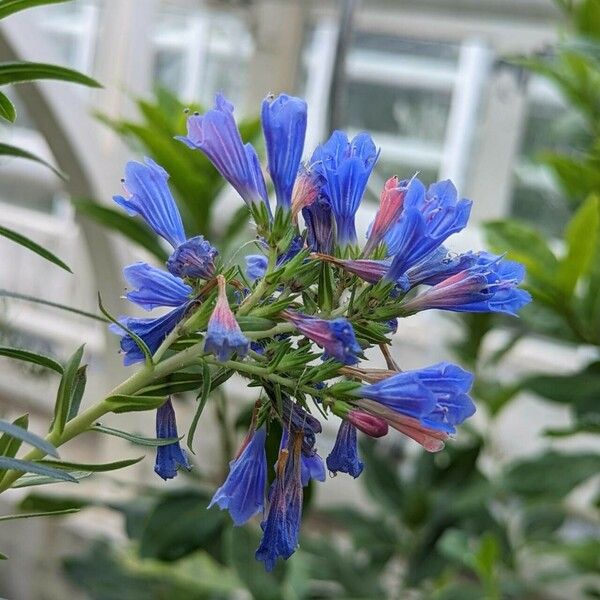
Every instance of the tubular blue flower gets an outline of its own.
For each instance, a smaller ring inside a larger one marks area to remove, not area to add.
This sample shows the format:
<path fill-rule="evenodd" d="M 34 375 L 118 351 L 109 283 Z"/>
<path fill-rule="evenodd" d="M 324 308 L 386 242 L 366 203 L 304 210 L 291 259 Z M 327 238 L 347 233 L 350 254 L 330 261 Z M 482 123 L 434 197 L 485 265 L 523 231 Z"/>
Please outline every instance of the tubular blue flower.
<path fill-rule="evenodd" d="M 244 145 L 233 116 L 233 105 L 221 94 L 217 94 L 214 109 L 208 111 L 203 115 L 194 114 L 187 119 L 187 136 L 180 136 L 176 137 L 190 148 L 201 150 L 209 159 L 220 173 L 236 190 L 248 206 L 259 205 L 265 205 L 270 215 L 270 210 L 265 182 L 256 152 L 251 144 Z"/>
<path fill-rule="evenodd" d="M 192 238 L 177 247 L 167 261 L 167 268 L 171 273 L 180 277 L 184 277 L 199 278 L 207 280 L 215 276 L 215 259 L 219 252 L 201 235 Z"/>
<path fill-rule="evenodd" d="M 414 178 L 411 184 L 411 194 L 407 194 L 401 216 L 394 228 L 390 230 L 385 239 L 389 253 L 393 258 L 390 268 L 385 277 L 388 281 L 397 282 L 411 268 L 440 246 L 449 236 L 463 229 L 466 225 L 470 214 L 471 202 L 464 199 L 458 200 L 456 189 L 450 181 L 444 181 L 432 184 L 426 192 L 422 183 Z"/>
<path fill-rule="evenodd" d="M 298 541 L 302 509 L 303 489 L 301 478 L 301 460 L 302 432 L 292 432 L 287 446 L 281 450 L 276 465 L 276 476 L 271 489 L 269 506 L 266 520 L 262 522 L 263 536 L 255 555 L 257 560 L 264 561 L 266 571 L 272 571 L 278 558 L 288 559 L 295 551 L 298 545 Z"/>
<path fill-rule="evenodd" d="M 226 283 L 225 279 L 222 275 L 218 275 L 218 293 L 217 302 L 208 323 L 205 339 L 204 350 L 212 353 L 221 361 L 227 361 L 231 357 L 233 353 L 237 353 L 239 357 L 243 357 L 248 352 L 249 346 L 249 341 L 243 334 L 229 306 L 226 293 Z"/>
<path fill-rule="evenodd" d="M 186 241 L 185 234 L 180 214 L 168 186 L 167 182 L 169 175 L 164 169 L 151 159 L 145 157 L 144 164 L 133 161 L 128 162 L 125 169 L 125 176 L 122 181 L 128 197 L 118 195 L 113 197 L 114 201 L 121 206 L 131 215 L 140 215 L 157 234 L 161 236 L 175 248 Z"/>
<path fill-rule="evenodd" d="M 301 460 L 301 483 L 303 487 L 307 486 L 311 479 L 322 482 L 326 480 L 326 471 L 324 462 L 320 455 L 315 451 L 313 454 L 306 454 L 302 451 Z"/>
<path fill-rule="evenodd" d="M 323 196 L 319 196 L 311 205 L 302 209 L 302 214 L 306 223 L 307 233 L 307 244 L 313 251 L 327 254 L 332 254 L 334 242 L 333 215 L 331 205 L 329 201 Z"/>
<path fill-rule="evenodd" d="M 378 152 L 369 134 L 360 132 L 351 142 L 342 131 L 334 131 L 329 140 L 314 150 L 311 162 L 314 167 L 325 179 L 323 190 L 330 203 L 337 224 L 337 241 L 341 248 L 356 243 L 355 216 L 361 201 L 370 175 L 378 157 Z"/>
<path fill-rule="evenodd" d="M 187 308 L 187 303 L 157 318 L 145 318 L 123 317 L 118 321 L 138 336 L 144 341 L 151 353 L 154 353 L 167 336 L 177 325 L 184 316 Z M 123 364 L 127 366 L 144 360 L 144 354 L 129 334 L 115 324 L 111 324 L 109 328 L 112 332 L 121 336 L 120 347 L 124 355 Z"/>
<path fill-rule="evenodd" d="M 171 479 L 177 475 L 178 468 L 183 468 L 187 470 L 191 470 L 191 466 L 185 453 L 178 441 L 170 444 L 159 446 L 157 447 L 154 471 L 164 480 Z M 165 439 L 178 438 L 175 414 L 170 397 L 156 412 L 156 435 L 158 439 Z"/>
<path fill-rule="evenodd" d="M 417 420 L 426 427 L 448 433 L 455 433 L 455 427 L 474 414 L 476 408 L 467 393 L 471 386 L 473 378 L 471 374 L 450 363 L 443 362 L 421 370 L 401 372 L 373 384 L 365 385 L 352 391 L 353 395 L 373 400 L 400 414 Z"/>
<path fill-rule="evenodd" d="M 363 352 L 356 339 L 352 326 L 345 318 L 339 318 L 332 320 L 326 320 L 292 311 L 285 311 L 281 313 L 283 318 L 293 323 L 301 334 L 307 337 L 326 350 L 324 358 L 332 357 L 343 364 L 348 365 L 356 364 L 359 360 L 357 355 Z"/>
<path fill-rule="evenodd" d="M 292 193 L 292 200 L 291 204 L 293 217 L 295 220 L 300 211 L 312 205 L 318 197 L 325 180 L 321 174 L 316 170 L 309 166 L 304 165 L 300 165 L 296 178 Z"/>
<path fill-rule="evenodd" d="M 153 230 L 171 244 L 174 250 L 167 262 L 167 268 L 174 275 L 180 277 L 190 277 L 208 279 L 214 276 L 215 268 L 214 261 L 219 252 L 200 235 L 187 240 L 184 230 L 180 214 L 167 183 L 168 175 L 164 169 L 147 157 L 144 164 L 132 161 L 127 163 L 125 171 L 124 186 L 130 197 L 114 196 L 115 202 L 126 209 L 130 215 L 140 215 Z"/>
<path fill-rule="evenodd" d="M 400 181 L 394 176 L 386 181 L 380 197 L 380 206 L 373 222 L 369 228 L 367 242 L 363 250 L 362 256 L 368 257 L 376 248 L 400 217 L 404 204 L 404 199 L 407 193 L 410 189 L 410 181 L 404 180 Z"/>
<path fill-rule="evenodd" d="M 145 263 L 136 263 L 123 268 L 124 276 L 128 283 L 138 289 L 125 294 L 128 300 L 147 310 L 151 310 L 158 307 L 178 307 L 188 302 L 193 289 L 181 279 L 169 273 Z"/>
<path fill-rule="evenodd" d="M 486 253 L 480 253 L 472 267 L 451 276 L 405 303 L 402 308 L 408 314 L 435 308 L 457 312 L 497 312 L 515 315 L 525 305 L 531 301 L 529 293 L 517 287 L 524 277 L 524 268 L 521 264 Z"/>
<path fill-rule="evenodd" d="M 246 265 L 246 275 L 250 281 L 254 281 L 258 279 L 263 277 L 266 272 L 268 265 L 268 260 L 266 256 L 262 255 L 248 255 L 245 257 Z"/>
<path fill-rule="evenodd" d="M 335 474 L 341 472 L 349 474 L 355 479 L 362 473 L 364 465 L 359 458 L 357 442 L 357 430 L 348 420 L 342 420 L 339 428 L 334 446 L 326 460 L 329 471 Z"/>
<path fill-rule="evenodd" d="M 268 170 L 274 185 L 277 202 L 277 206 L 287 211 L 291 209 L 292 194 L 303 151 L 307 120 L 307 106 L 304 100 L 284 94 L 275 97 L 269 96 L 262 102 L 261 115 L 262 126 L 265 139 L 268 161 Z"/>
<path fill-rule="evenodd" d="M 236 526 L 242 525 L 255 515 L 264 509 L 267 465 L 265 448 L 266 430 L 264 426 L 256 430 L 252 428 L 234 460 L 230 462 L 230 469 L 228 477 L 222 486 L 217 490 L 209 504 L 209 508 L 216 504 L 222 509 L 228 510 Z"/>

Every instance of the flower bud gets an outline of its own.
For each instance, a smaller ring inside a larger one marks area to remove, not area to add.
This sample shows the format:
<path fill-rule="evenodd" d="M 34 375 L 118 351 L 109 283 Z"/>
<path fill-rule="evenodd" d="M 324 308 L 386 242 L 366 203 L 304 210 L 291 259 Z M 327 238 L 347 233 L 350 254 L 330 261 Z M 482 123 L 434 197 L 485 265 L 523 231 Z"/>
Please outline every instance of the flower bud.
<path fill-rule="evenodd" d="M 385 420 L 378 417 L 359 410 L 352 410 L 347 414 L 346 419 L 362 432 L 372 437 L 377 438 L 385 436 L 388 432 L 388 425 Z"/>

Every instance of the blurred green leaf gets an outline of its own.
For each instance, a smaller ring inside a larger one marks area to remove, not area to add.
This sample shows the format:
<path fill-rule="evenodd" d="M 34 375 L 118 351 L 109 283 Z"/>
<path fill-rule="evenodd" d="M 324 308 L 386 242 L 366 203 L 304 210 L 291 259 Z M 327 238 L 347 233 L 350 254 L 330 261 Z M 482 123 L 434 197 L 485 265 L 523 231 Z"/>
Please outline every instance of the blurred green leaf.
<path fill-rule="evenodd" d="M 76 496 L 58 496 L 54 494 L 29 493 L 19 504 L 19 509 L 23 511 L 50 512 L 73 509 L 79 509 L 96 504 L 95 500 L 91 500 Z"/>
<path fill-rule="evenodd" d="M 87 382 L 87 365 L 82 365 L 77 371 L 74 382 L 71 397 L 68 415 L 67 416 L 67 421 L 68 421 L 76 417 L 79 411 L 81 403 Z"/>
<path fill-rule="evenodd" d="M 16 111 L 14 106 L 8 97 L 4 93 L 0 92 L 0 118 L 4 119 L 12 123 L 16 120 Z"/>
<path fill-rule="evenodd" d="M 15 457 L 22 443 L 20 439 L 14 437 L 4 432 L 0 438 L 0 456 Z M 25 414 L 12 421 L 13 425 L 25 430 L 28 430 L 29 420 L 29 415 Z M 5 473 L 5 469 L 0 469 L 0 481 Z"/>
<path fill-rule="evenodd" d="M 0 20 L 19 11 L 43 5 L 56 4 L 63 3 L 71 0 L 2 0 L 0 3 Z"/>
<path fill-rule="evenodd" d="M 33 241 L 19 233 L 5 227 L 0 226 L 0 235 L 5 237 L 18 244 L 25 247 L 49 261 L 59 266 L 68 272 L 72 273 L 71 269 L 68 266 L 52 253 Z M 1 147 L 0 149 L 0 155 L 1 153 Z"/>
<path fill-rule="evenodd" d="M 20 62 L 5 62 L 0 64 L 0 85 L 12 84 L 44 79 L 59 80 L 81 84 L 90 87 L 98 88 L 102 86 L 96 81 L 88 76 L 76 71 L 62 66 L 43 63 L 22 61 Z"/>
<path fill-rule="evenodd" d="M 62 375 L 63 373 L 63 369 L 62 365 L 52 358 L 26 350 L 9 347 L 0 347 L 0 356 L 11 358 L 39 365 L 55 371 L 56 372 Z"/>
<path fill-rule="evenodd" d="M 57 396 L 54 411 L 54 418 L 50 428 L 52 432 L 62 433 L 66 424 L 71 408 L 71 404 L 76 390 L 75 386 L 81 360 L 83 356 L 84 349 L 84 345 L 81 345 L 70 358 L 67 363 L 57 392 Z"/>
<path fill-rule="evenodd" d="M 77 479 L 72 476 L 67 472 L 59 469 L 52 468 L 40 463 L 13 458 L 6 456 L 0 456 L 0 469 L 7 470 L 13 470 L 24 473 L 33 473 L 55 479 L 77 483 Z"/>
<path fill-rule="evenodd" d="M 144 455 L 136 458 L 117 461 L 108 463 L 94 464 L 87 464 L 74 462 L 64 461 L 38 460 L 35 464 L 45 465 L 54 469 L 83 471 L 88 472 L 107 472 L 124 468 L 136 464 L 145 458 Z"/>
<path fill-rule="evenodd" d="M 42 451 L 51 456 L 58 457 L 58 452 L 54 446 L 44 439 L 26 430 L 27 429 L 0 419 L 0 432 L 26 443 Z"/>
<path fill-rule="evenodd" d="M 79 509 L 72 508 L 66 509 L 53 511 L 33 513 L 28 513 L 9 515 L 0 516 L 0 521 L 4 521 L 20 519 L 26 519 L 35 517 L 39 517 L 60 515 L 71 514 L 79 512 Z"/>
<path fill-rule="evenodd" d="M 12 485 L 11 488 L 19 488 L 39 486 L 43 485 L 61 483 L 54 478 L 45 475 L 29 474 L 25 474 Z M 68 473 L 71 478 L 66 481 L 70 482 L 74 480 L 77 482 L 92 475 L 92 472 L 76 471 L 69 471 Z"/>

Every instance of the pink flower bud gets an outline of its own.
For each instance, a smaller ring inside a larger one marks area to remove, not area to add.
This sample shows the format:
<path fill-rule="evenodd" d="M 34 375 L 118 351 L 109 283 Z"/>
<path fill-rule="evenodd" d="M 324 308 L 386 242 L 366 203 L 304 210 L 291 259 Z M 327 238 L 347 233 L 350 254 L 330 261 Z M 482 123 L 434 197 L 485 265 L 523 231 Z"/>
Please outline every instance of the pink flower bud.
<path fill-rule="evenodd" d="M 362 432 L 372 437 L 376 438 L 385 436 L 388 432 L 388 425 L 385 420 L 378 417 L 359 410 L 351 410 L 346 417 L 346 419 Z"/>

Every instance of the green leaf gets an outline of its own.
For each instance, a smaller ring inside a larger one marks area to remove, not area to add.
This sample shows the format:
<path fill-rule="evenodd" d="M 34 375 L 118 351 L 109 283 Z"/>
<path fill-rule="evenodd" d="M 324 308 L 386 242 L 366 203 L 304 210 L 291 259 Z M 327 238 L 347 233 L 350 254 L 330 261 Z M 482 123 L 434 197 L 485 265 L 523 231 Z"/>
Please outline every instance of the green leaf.
<path fill-rule="evenodd" d="M 181 438 L 149 438 L 133 434 L 106 426 L 104 426 L 99 423 L 89 428 L 91 430 L 121 438 L 138 445 L 155 447 L 167 445 L 178 442 Z"/>
<path fill-rule="evenodd" d="M 0 469 L 13 470 L 25 473 L 33 473 L 58 480 L 67 481 L 76 483 L 77 479 L 72 476 L 67 472 L 62 470 L 52 468 L 40 463 L 13 458 L 5 456 L 0 456 Z"/>
<path fill-rule="evenodd" d="M 62 481 L 58 481 L 53 477 L 43 475 L 31 474 L 25 474 L 11 486 L 11 489 L 16 488 L 21 488 L 37 486 L 60 483 Z M 66 481 L 73 481 L 77 482 L 92 475 L 92 472 L 80 471 L 69 471 L 68 473 L 72 478 Z"/>
<path fill-rule="evenodd" d="M 0 431 L 7 435 L 22 441 L 42 451 L 51 456 L 58 457 L 58 452 L 54 446 L 44 439 L 32 433 L 21 427 L 3 420 L 0 420 Z"/>
<path fill-rule="evenodd" d="M 593 195 L 588 198 L 577 211 L 567 226 L 565 233 L 565 241 L 567 245 L 567 255 L 561 260 L 556 278 L 558 286 L 564 291 L 567 296 L 571 296 L 580 277 L 588 273 L 597 250 L 598 234 L 600 215 L 600 197 Z"/>
<path fill-rule="evenodd" d="M 78 213 L 93 220 L 103 226 L 114 231 L 118 232 L 130 240 L 153 254 L 156 258 L 162 262 L 166 261 L 168 255 L 161 245 L 157 236 L 154 232 L 140 221 L 126 215 L 119 211 L 90 200 L 78 199 L 72 201 Z"/>
<path fill-rule="evenodd" d="M 54 411 L 54 418 L 51 427 L 52 432 L 62 433 L 66 424 L 71 408 L 71 403 L 75 389 L 76 378 L 84 350 L 84 345 L 81 345 L 70 358 L 67 363 L 57 392 L 57 396 Z"/>
<path fill-rule="evenodd" d="M 2 0 L 0 3 L 0 20 L 16 12 L 35 7 L 43 5 L 63 3 L 71 0 Z"/>
<path fill-rule="evenodd" d="M 71 269 L 68 266 L 52 253 L 33 241 L 19 233 L 7 228 L 0 226 L 0 235 L 4 236 L 18 244 L 23 246 L 42 257 L 69 272 L 72 273 Z"/>
<path fill-rule="evenodd" d="M 598 456 L 591 453 L 587 454 L 579 453 L 564 454 L 552 451 L 548 451 L 544 454 L 515 463 L 507 471 L 504 478 L 504 485 L 510 491 L 529 499 L 543 498 L 547 500 L 561 498 L 567 495 L 577 486 L 598 472 Z"/>
<path fill-rule="evenodd" d="M 117 413 L 144 411 L 159 408 L 166 400 L 166 396 L 145 396 L 123 395 L 115 395 L 107 398 L 104 402 L 110 406 L 112 412 Z"/>
<path fill-rule="evenodd" d="M 53 359 L 49 357 L 25 350 L 9 347 L 0 347 L 0 356 L 3 356 L 46 367 L 62 375 L 63 371 L 62 365 Z"/>
<path fill-rule="evenodd" d="M 7 62 L 0 64 L 0 85 L 12 84 L 45 79 L 66 81 L 96 88 L 102 87 L 97 81 L 77 71 L 62 66 L 43 63 L 21 61 L 19 62 Z"/>
<path fill-rule="evenodd" d="M 0 560 L 8 560 L 9 556 L 2 553 L 0 553 Z"/>
<path fill-rule="evenodd" d="M 136 458 L 117 461 L 109 463 L 97 464 L 88 464 L 63 461 L 37 460 L 36 464 L 46 465 L 54 469 L 67 470 L 75 470 L 88 472 L 106 472 L 125 468 L 139 462 L 144 459 L 144 455 Z"/>
<path fill-rule="evenodd" d="M 69 406 L 69 411 L 67 417 L 67 421 L 68 421 L 76 417 L 79 411 L 87 381 L 87 365 L 83 365 L 78 369 L 76 374 Z"/>
<path fill-rule="evenodd" d="M 112 316 L 104 306 L 99 291 L 98 293 L 98 302 L 99 308 L 103 315 L 107 317 L 107 319 L 128 334 L 142 352 L 144 354 L 146 367 L 152 365 L 152 354 L 143 339 Z"/>
<path fill-rule="evenodd" d="M 4 93 L 0 92 L 0 117 L 12 123 L 14 123 L 16 119 L 16 111 L 14 106 L 8 97 Z"/>
<path fill-rule="evenodd" d="M 8 290 L 0 289 L 0 297 L 7 297 L 32 302 L 59 309 L 102 322 L 105 323 L 109 321 L 104 317 L 62 304 L 49 301 L 16 292 L 13 292 Z"/>
<path fill-rule="evenodd" d="M 47 494 L 32 492 L 27 495 L 18 505 L 19 510 L 25 512 L 33 512 L 37 513 L 44 512 L 53 512 L 68 509 L 79 509 L 92 506 L 102 505 L 102 501 L 95 496 L 91 498 L 85 498 L 78 495 L 74 496 L 66 495 L 68 496 L 56 495 L 55 493 Z"/>
<path fill-rule="evenodd" d="M 202 363 L 203 375 L 203 385 L 201 393 L 196 399 L 198 405 L 188 432 L 187 441 L 187 445 L 191 452 L 194 453 L 193 446 L 193 440 L 196 428 L 209 396 L 211 389 L 211 372 L 207 363 L 203 361 Z"/>
<path fill-rule="evenodd" d="M 19 519 L 23 519 L 35 517 L 47 516 L 62 515 L 76 513 L 81 511 L 77 508 L 75 508 L 60 510 L 35 513 L 27 513 L 11 515 L 0 516 L 0 521 L 5 521 Z"/>
<path fill-rule="evenodd" d="M 4 433 L 0 438 L 0 456 L 15 457 L 22 443 L 20 439 L 13 437 L 6 433 Z M 29 422 L 29 418 L 28 413 L 19 417 L 12 422 L 13 425 L 25 430 L 27 430 Z M 5 470 L 0 470 L 0 481 L 5 474 Z"/>

